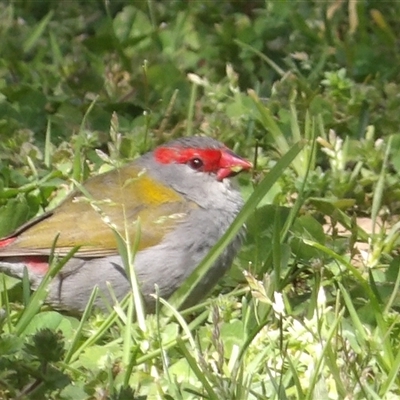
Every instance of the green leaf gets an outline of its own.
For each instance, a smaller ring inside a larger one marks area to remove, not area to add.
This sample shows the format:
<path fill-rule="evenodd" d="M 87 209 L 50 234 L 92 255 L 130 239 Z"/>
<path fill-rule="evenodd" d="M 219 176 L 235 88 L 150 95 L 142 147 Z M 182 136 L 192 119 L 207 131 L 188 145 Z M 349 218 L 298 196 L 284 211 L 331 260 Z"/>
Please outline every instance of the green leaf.
<path fill-rule="evenodd" d="M 5 237 L 6 235 L 11 233 L 17 228 L 25 222 L 26 222 L 30 215 L 30 208 L 26 199 L 24 197 L 16 199 L 10 199 L 4 206 L 0 207 L 0 237 Z"/>
<path fill-rule="evenodd" d="M 31 33 L 28 38 L 23 45 L 23 49 L 25 53 L 30 51 L 32 50 L 34 46 L 36 46 L 40 38 L 43 36 L 44 32 L 48 25 L 54 14 L 53 11 L 50 11 L 35 28 Z"/>
<path fill-rule="evenodd" d="M 79 323 L 79 322 L 76 318 L 65 316 L 55 311 L 45 311 L 34 315 L 30 322 L 25 329 L 23 333 L 24 335 L 28 335 L 33 334 L 40 330 L 46 329 L 50 329 L 53 331 L 61 331 L 64 337 L 68 338 L 72 337 Z"/>

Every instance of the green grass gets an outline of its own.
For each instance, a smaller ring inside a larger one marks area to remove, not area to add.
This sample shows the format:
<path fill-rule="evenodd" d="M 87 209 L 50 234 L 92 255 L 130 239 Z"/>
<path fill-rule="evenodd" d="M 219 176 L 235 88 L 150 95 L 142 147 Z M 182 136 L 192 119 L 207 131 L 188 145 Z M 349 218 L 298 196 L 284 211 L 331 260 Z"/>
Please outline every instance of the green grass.
<path fill-rule="evenodd" d="M 91 176 L 133 159 L 171 138 L 196 134 L 215 137 L 255 163 L 253 172 L 238 178 L 246 204 L 237 219 L 188 280 L 168 302 L 160 298 L 155 315 L 145 315 L 137 292 L 102 315 L 92 310 L 95 290 L 85 312 L 80 318 L 53 311 L 43 304 L 45 284 L 32 294 L 28 281 L 0 276 L 0 398 L 53 399 L 315 399 L 394 399 L 400 397 L 399 230 L 400 192 L 399 35 L 400 7 L 394 2 L 240 1 L 201 2 L 111 1 L 60 2 L 24 0 L 0 4 L 0 235 L 5 236 L 29 219 L 58 204 L 72 188 Z M 211 295 L 191 310 L 176 311 L 199 276 L 205 272 L 245 221 L 248 236 L 230 272 L 219 283 Z M 132 267 L 133 245 L 120 236 L 119 244 L 128 268 Z M 62 267 L 62 262 L 55 260 L 48 279 Z"/>

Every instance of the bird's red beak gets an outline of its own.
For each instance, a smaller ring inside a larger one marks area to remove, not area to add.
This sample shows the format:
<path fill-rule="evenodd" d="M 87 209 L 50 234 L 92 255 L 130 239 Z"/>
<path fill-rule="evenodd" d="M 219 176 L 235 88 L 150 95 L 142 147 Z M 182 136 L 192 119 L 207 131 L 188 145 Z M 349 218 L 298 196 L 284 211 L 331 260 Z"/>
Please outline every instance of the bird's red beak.
<path fill-rule="evenodd" d="M 244 170 L 248 170 L 253 167 L 252 163 L 247 160 L 240 157 L 228 149 L 226 149 L 221 152 L 221 157 L 219 163 L 219 169 L 217 173 L 217 179 L 221 181 L 225 178 L 233 176 L 239 173 Z"/>

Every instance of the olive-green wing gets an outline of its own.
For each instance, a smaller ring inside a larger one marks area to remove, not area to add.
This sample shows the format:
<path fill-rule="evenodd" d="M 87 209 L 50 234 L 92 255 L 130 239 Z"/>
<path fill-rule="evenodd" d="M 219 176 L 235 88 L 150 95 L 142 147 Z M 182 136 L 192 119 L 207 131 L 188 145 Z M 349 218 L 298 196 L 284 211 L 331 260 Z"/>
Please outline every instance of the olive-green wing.
<path fill-rule="evenodd" d="M 138 231 L 138 221 L 140 221 L 140 235 L 139 250 L 158 244 L 169 231 L 186 218 L 189 211 L 197 206 L 194 203 L 187 201 L 178 193 L 154 180 L 144 171 L 130 164 L 122 168 L 94 177 L 88 180 L 81 191 L 75 191 L 62 203 L 52 211 L 27 224 L 10 236 L 10 244 L 0 249 L 0 256 L 50 254 L 52 246 L 58 234 L 56 245 L 56 254 L 65 255 L 76 246 L 80 246 L 75 255 L 82 257 L 92 257 L 118 254 L 115 230 L 124 238 L 128 236 L 131 244 L 135 243 L 135 236 Z"/>

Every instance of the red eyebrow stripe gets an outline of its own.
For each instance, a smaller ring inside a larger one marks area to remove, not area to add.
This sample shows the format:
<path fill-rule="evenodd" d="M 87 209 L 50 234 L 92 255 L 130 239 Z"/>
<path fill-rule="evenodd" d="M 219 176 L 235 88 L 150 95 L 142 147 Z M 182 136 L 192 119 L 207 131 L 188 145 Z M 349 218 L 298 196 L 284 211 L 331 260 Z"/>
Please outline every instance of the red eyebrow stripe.
<path fill-rule="evenodd" d="M 170 148 L 162 147 L 154 150 L 154 154 L 156 161 L 162 163 L 162 164 L 177 163 L 182 163 L 183 161 L 182 150 L 184 149 L 178 148 Z"/>
<path fill-rule="evenodd" d="M 204 163 L 203 171 L 208 172 L 217 172 L 220 167 L 221 154 L 221 150 L 217 149 L 196 149 L 190 148 L 168 147 L 162 147 L 154 150 L 154 156 L 157 161 L 163 164 L 177 163 L 178 164 L 184 164 L 192 159 L 197 157 L 201 159 Z"/>

